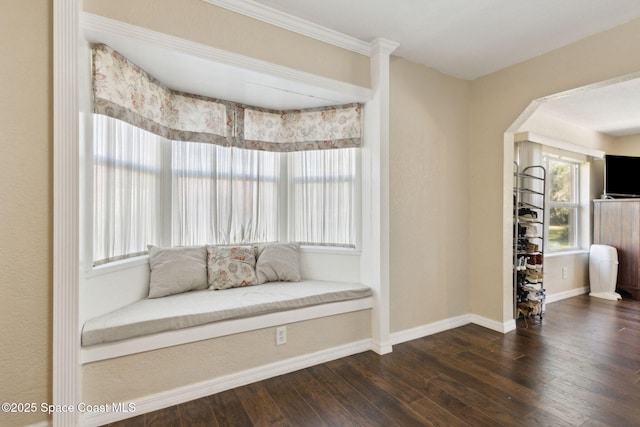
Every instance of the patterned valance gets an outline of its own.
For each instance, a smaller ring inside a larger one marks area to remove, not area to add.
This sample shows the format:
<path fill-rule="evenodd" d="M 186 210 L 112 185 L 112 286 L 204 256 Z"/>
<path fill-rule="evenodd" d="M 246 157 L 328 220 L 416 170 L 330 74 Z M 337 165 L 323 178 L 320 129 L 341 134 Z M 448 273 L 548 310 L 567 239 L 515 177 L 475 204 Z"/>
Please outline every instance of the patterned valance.
<path fill-rule="evenodd" d="M 122 55 L 102 43 L 93 46 L 93 98 L 94 112 L 118 119 L 171 140 L 211 143 L 221 145 L 271 151 L 294 151 L 350 147 L 358 147 L 361 143 L 361 104 L 353 104 L 297 110 L 277 111 L 175 91 L 167 87 Z"/>

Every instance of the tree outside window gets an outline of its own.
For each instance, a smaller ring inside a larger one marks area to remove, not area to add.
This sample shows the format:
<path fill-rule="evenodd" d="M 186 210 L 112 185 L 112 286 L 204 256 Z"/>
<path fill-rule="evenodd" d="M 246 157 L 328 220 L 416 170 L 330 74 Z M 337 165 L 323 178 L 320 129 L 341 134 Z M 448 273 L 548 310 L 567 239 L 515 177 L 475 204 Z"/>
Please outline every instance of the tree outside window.
<path fill-rule="evenodd" d="M 578 164 L 567 160 L 546 156 L 548 191 L 547 201 L 548 209 L 548 227 L 547 250 L 551 251 L 573 249 L 577 247 L 578 211 L 579 206 L 578 193 Z"/>

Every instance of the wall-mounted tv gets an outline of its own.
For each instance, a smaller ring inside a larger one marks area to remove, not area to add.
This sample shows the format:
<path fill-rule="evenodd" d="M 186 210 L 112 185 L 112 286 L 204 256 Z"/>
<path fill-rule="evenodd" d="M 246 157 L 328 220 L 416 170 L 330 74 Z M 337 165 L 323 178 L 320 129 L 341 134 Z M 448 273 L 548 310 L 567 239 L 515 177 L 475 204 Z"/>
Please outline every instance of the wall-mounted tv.
<path fill-rule="evenodd" d="M 609 155 L 605 155 L 605 184 L 605 192 L 604 196 L 608 198 L 636 198 L 640 197 L 640 157 Z"/>

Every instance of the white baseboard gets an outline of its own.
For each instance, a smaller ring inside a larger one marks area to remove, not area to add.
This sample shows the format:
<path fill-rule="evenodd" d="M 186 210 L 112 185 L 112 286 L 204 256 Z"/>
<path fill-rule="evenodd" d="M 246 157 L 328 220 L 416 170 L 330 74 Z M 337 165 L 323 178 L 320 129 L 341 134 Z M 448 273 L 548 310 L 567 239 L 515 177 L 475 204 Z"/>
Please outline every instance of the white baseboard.
<path fill-rule="evenodd" d="M 424 325 L 391 334 L 391 341 L 393 345 L 397 344 L 431 335 L 471 323 L 471 315 L 463 315 L 451 318 L 450 318 Z"/>
<path fill-rule="evenodd" d="M 514 319 L 507 320 L 507 321 L 502 323 L 479 315 L 471 314 L 471 323 L 473 323 L 498 332 L 505 333 L 509 332 L 516 329 L 516 324 Z"/>
<path fill-rule="evenodd" d="M 51 427 L 52 425 L 52 421 L 48 420 L 47 421 L 43 421 L 38 423 L 31 424 L 25 427 Z"/>
<path fill-rule="evenodd" d="M 393 345 L 416 339 L 421 338 L 471 323 L 502 333 L 506 333 L 516 329 L 515 320 L 511 319 L 503 323 L 481 316 L 473 314 L 468 314 L 450 318 L 391 334 L 391 338 Z"/>
<path fill-rule="evenodd" d="M 108 412 L 104 413 L 88 413 L 82 420 L 84 426 L 97 426 L 106 424 L 168 407 L 266 379 L 362 352 L 370 350 L 372 346 L 370 338 L 310 354 L 292 358 L 229 375 L 182 387 L 135 400 L 135 413 Z"/>
<path fill-rule="evenodd" d="M 382 342 L 372 341 L 371 348 L 371 350 L 380 355 L 383 355 L 392 352 L 392 348 L 393 342 L 391 341 Z"/>
<path fill-rule="evenodd" d="M 572 297 L 584 294 L 589 292 L 590 287 L 580 287 L 582 288 L 577 288 L 566 291 L 549 294 L 546 297 L 546 303 L 551 303 Z"/>

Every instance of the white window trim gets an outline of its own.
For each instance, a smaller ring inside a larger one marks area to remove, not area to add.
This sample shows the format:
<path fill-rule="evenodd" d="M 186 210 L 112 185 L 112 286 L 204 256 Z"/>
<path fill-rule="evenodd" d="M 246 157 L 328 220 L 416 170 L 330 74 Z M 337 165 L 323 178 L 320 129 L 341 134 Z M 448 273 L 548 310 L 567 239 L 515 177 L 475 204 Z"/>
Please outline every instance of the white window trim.
<path fill-rule="evenodd" d="M 93 114 L 88 114 L 85 121 L 86 129 L 85 139 L 86 163 L 83 167 L 88 172 L 84 174 L 85 182 L 85 208 L 87 215 L 83 220 L 85 224 L 85 243 L 87 256 L 84 270 L 89 277 L 130 268 L 134 265 L 139 265 L 142 258 L 148 260 L 148 256 L 132 256 L 102 264 L 94 265 L 93 230 L 94 225 L 93 204 L 93 178 Z M 160 178 L 162 190 L 161 227 L 159 246 L 167 247 L 172 246 L 173 183 L 172 170 L 172 141 L 162 138 L 162 146 L 163 166 L 160 172 Z M 343 254 L 360 254 L 361 231 L 362 227 L 361 214 L 362 186 L 360 149 L 356 149 L 354 194 L 355 194 L 351 211 L 351 219 L 354 232 L 354 248 L 328 245 L 300 245 L 308 252 Z M 292 232 L 292 224 L 288 223 L 291 215 L 293 191 L 289 188 L 288 152 L 278 153 L 280 157 L 279 195 L 278 207 L 279 211 L 278 236 L 280 242 L 289 242 Z"/>
<path fill-rule="evenodd" d="M 581 197 L 583 192 L 581 190 L 583 181 L 581 175 L 580 161 L 548 152 L 543 152 L 544 164 L 547 175 L 545 210 L 544 214 L 545 220 L 544 229 L 545 243 L 545 255 L 558 254 L 577 251 L 581 250 L 581 231 L 583 226 L 582 203 Z M 563 248 L 550 248 L 549 228 L 550 226 L 550 210 L 554 207 L 564 207 L 575 210 L 574 220 L 572 225 L 573 245 Z M 550 197 L 551 186 L 550 181 L 549 163 L 548 160 L 551 156 L 555 161 L 572 165 L 573 183 L 572 193 L 575 198 L 573 202 L 551 202 Z"/>

